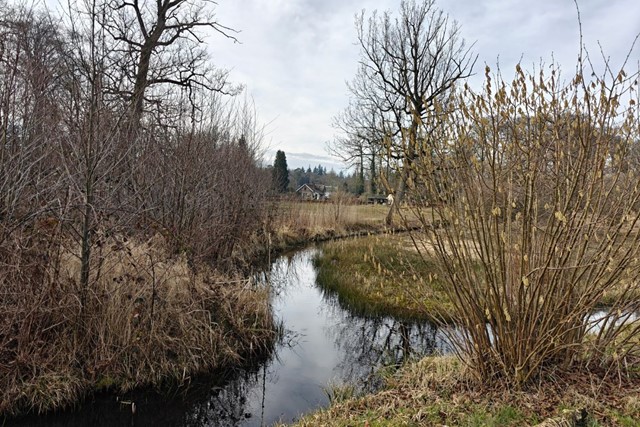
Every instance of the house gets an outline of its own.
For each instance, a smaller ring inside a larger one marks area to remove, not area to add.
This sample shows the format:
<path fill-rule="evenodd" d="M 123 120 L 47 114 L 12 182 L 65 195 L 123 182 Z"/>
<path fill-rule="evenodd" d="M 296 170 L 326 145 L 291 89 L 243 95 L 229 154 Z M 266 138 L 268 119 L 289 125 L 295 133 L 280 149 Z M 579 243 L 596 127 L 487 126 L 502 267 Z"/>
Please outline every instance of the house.
<path fill-rule="evenodd" d="M 299 187 L 296 192 L 302 200 L 326 200 L 328 197 L 327 188 L 326 186 L 309 183 L 310 184 L 304 184 Z"/>

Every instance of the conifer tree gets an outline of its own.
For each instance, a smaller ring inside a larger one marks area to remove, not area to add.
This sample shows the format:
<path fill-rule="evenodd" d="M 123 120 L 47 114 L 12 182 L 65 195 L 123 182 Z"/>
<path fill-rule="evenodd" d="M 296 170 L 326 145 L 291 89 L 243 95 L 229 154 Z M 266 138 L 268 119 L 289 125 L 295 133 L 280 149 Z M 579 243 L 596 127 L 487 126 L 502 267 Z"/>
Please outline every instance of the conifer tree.
<path fill-rule="evenodd" d="M 272 181 L 274 189 L 279 193 L 283 193 L 286 192 L 289 184 L 289 173 L 287 165 L 286 156 L 284 152 L 280 150 L 278 150 L 275 157 L 274 166 L 272 172 Z"/>

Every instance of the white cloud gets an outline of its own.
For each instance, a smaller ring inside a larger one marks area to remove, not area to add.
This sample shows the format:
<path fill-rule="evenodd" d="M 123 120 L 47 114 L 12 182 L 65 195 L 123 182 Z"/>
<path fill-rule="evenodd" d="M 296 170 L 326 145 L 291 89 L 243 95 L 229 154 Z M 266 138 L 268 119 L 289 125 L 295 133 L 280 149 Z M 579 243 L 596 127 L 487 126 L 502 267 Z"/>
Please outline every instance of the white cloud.
<path fill-rule="evenodd" d="M 246 84 L 264 121 L 270 123 L 270 149 L 283 149 L 289 157 L 298 153 L 307 153 L 317 156 L 326 156 L 325 143 L 333 138 L 334 131 L 330 126 L 332 118 L 348 104 L 348 94 L 345 82 L 353 78 L 359 57 L 354 26 L 354 15 L 362 10 L 398 10 L 399 0 L 222 0 L 216 9 L 219 22 L 242 31 L 238 35 L 241 45 L 218 37 L 211 37 L 211 51 L 215 64 L 232 69 L 232 78 Z M 462 34 L 469 43 L 476 42 L 474 49 L 479 55 L 474 83 L 481 81 L 485 62 L 493 66 L 499 56 L 504 76 L 510 77 L 516 62 L 522 58 L 523 65 L 529 69 L 543 61 L 549 64 L 552 55 L 568 73 L 573 70 L 578 53 L 579 35 L 575 6 L 572 0 L 456 0 L 437 3 L 462 25 Z M 599 56 L 597 40 L 612 58 L 614 66 L 621 64 L 634 37 L 640 30 L 640 3 L 636 0 L 580 0 L 584 39 L 593 57 Z M 632 59 L 634 64 L 640 59 L 637 48 Z"/>

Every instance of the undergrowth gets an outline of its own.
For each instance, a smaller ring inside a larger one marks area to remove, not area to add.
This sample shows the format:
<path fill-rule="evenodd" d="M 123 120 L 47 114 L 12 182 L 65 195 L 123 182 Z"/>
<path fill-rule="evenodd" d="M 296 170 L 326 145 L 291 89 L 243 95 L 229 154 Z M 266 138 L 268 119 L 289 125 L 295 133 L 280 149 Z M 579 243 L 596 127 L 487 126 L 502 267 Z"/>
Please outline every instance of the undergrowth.
<path fill-rule="evenodd" d="M 586 425 L 590 427 L 605 426 L 637 426 L 640 421 L 640 376 L 620 379 L 603 377 L 598 373 L 569 376 L 559 376 L 550 374 L 538 383 L 518 392 L 507 392 L 498 385 L 478 384 L 469 370 L 454 356 L 428 357 L 414 363 L 410 363 L 386 378 L 386 388 L 374 394 L 354 397 L 336 401 L 331 407 L 303 417 L 296 426 L 371 426 L 437 426 L 444 425 L 509 427 L 535 425 L 550 417 L 566 417 L 576 412 L 586 413 Z"/>
<path fill-rule="evenodd" d="M 249 358 L 271 351 L 276 334 L 267 290 L 239 277 L 224 276 L 202 265 L 191 267 L 184 256 L 169 257 L 165 240 L 156 236 L 147 241 L 131 241 L 123 237 L 107 239 L 94 256 L 97 267 L 92 273 L 90 287 L 86 293 L 86 304 L 82 306 L 77 279 L 80 267 L 79 248 L 72 244 L 53 246 L 34 255 L 49 262 L 43 268 L 23 258 L 10 260 L 10 254 L 4 253 L 4 260 L 24 264 L 12 275 L 7 273 L 0 277 L 1 308 L 0 341 L 0 413 L 9 414 L 45 411 L 72 405 L 89 392 L 106 388 L 121 392 L 141 386 L 188 383 L 193 375 L 232 365 L 238 365 Z"/>

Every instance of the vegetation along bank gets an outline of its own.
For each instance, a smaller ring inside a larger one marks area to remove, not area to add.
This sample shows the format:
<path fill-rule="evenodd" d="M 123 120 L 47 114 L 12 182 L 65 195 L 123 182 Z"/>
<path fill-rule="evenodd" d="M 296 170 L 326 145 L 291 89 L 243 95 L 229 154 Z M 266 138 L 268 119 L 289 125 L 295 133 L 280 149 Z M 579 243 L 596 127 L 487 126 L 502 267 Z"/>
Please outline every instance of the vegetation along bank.
<path fill-rule="evenodd" d="M 456 332 L 448 334 L 457 357 L 442 366 L 433 358 L 408 366 L 388 381 L 389 388 L 371 396 L 357 397 L 300 421 L 304 425 L 531 425 L 569 409 L 568 418 L 545 425 L 638 425 L 640 390 L 640 331 L 638 294 L 640 247 L 640 124 L 637 65 L 633 63 L 634 45 L 620 69 L 598 68 L 583 45 L 577 53 L 578 61 L 567 77 L 553 61 L 529 73 L 518 63 L 511 77 L 485 66 L 485 82 L 478 87 L 466 82 L 476 61 L 458 26 L 429 1 L 405 1 L 396 12 L 362 13 L 355 21 L 361 56 L 360 68 L 350 85 L 352 98 L 341 120 L 344 139 L 337 141 L 346 159 L 373 159 L 370 165 L 389 165 L 390 172 L 380 180 L 391 185 L 397 206 L 406 206 L 418 220 L 425 232 L 415 237 L 422 264 L 432 265 Z M 373 292 L 350 299 L 375 299 L 385 288 L 354 268 L 353 277 L 364 277 L 362 289 L 348 289 L 355 294 L 368 287 Z M 384 274 L 384 261 L 366 250 L 362 251 L 375 260 L 365 268 Z M 447 52 L 443 55 L 417 56 L 415 52 Z M 391 209 L 387 221 L 395 222 L 399 212 Z M 339 263 L 338 255 L 318 262 Z M 433 227 L 436 217 L 443 227 Z"/>
<path fill-rule="evenodd" d="M 329 292 L 336 293 L 341 304 L 362 315 L 367 316 L 391 315 L 404 320 L 418 320 L 447 321 L 451 319 L 451 305 L 443 290 L 433 263 L 423 260 L 406 234 L 382 234 L 373 236 L 338 241 L 324 244 L 314 260 L 318 273 L 317 280 L 318 284 Z"/>

